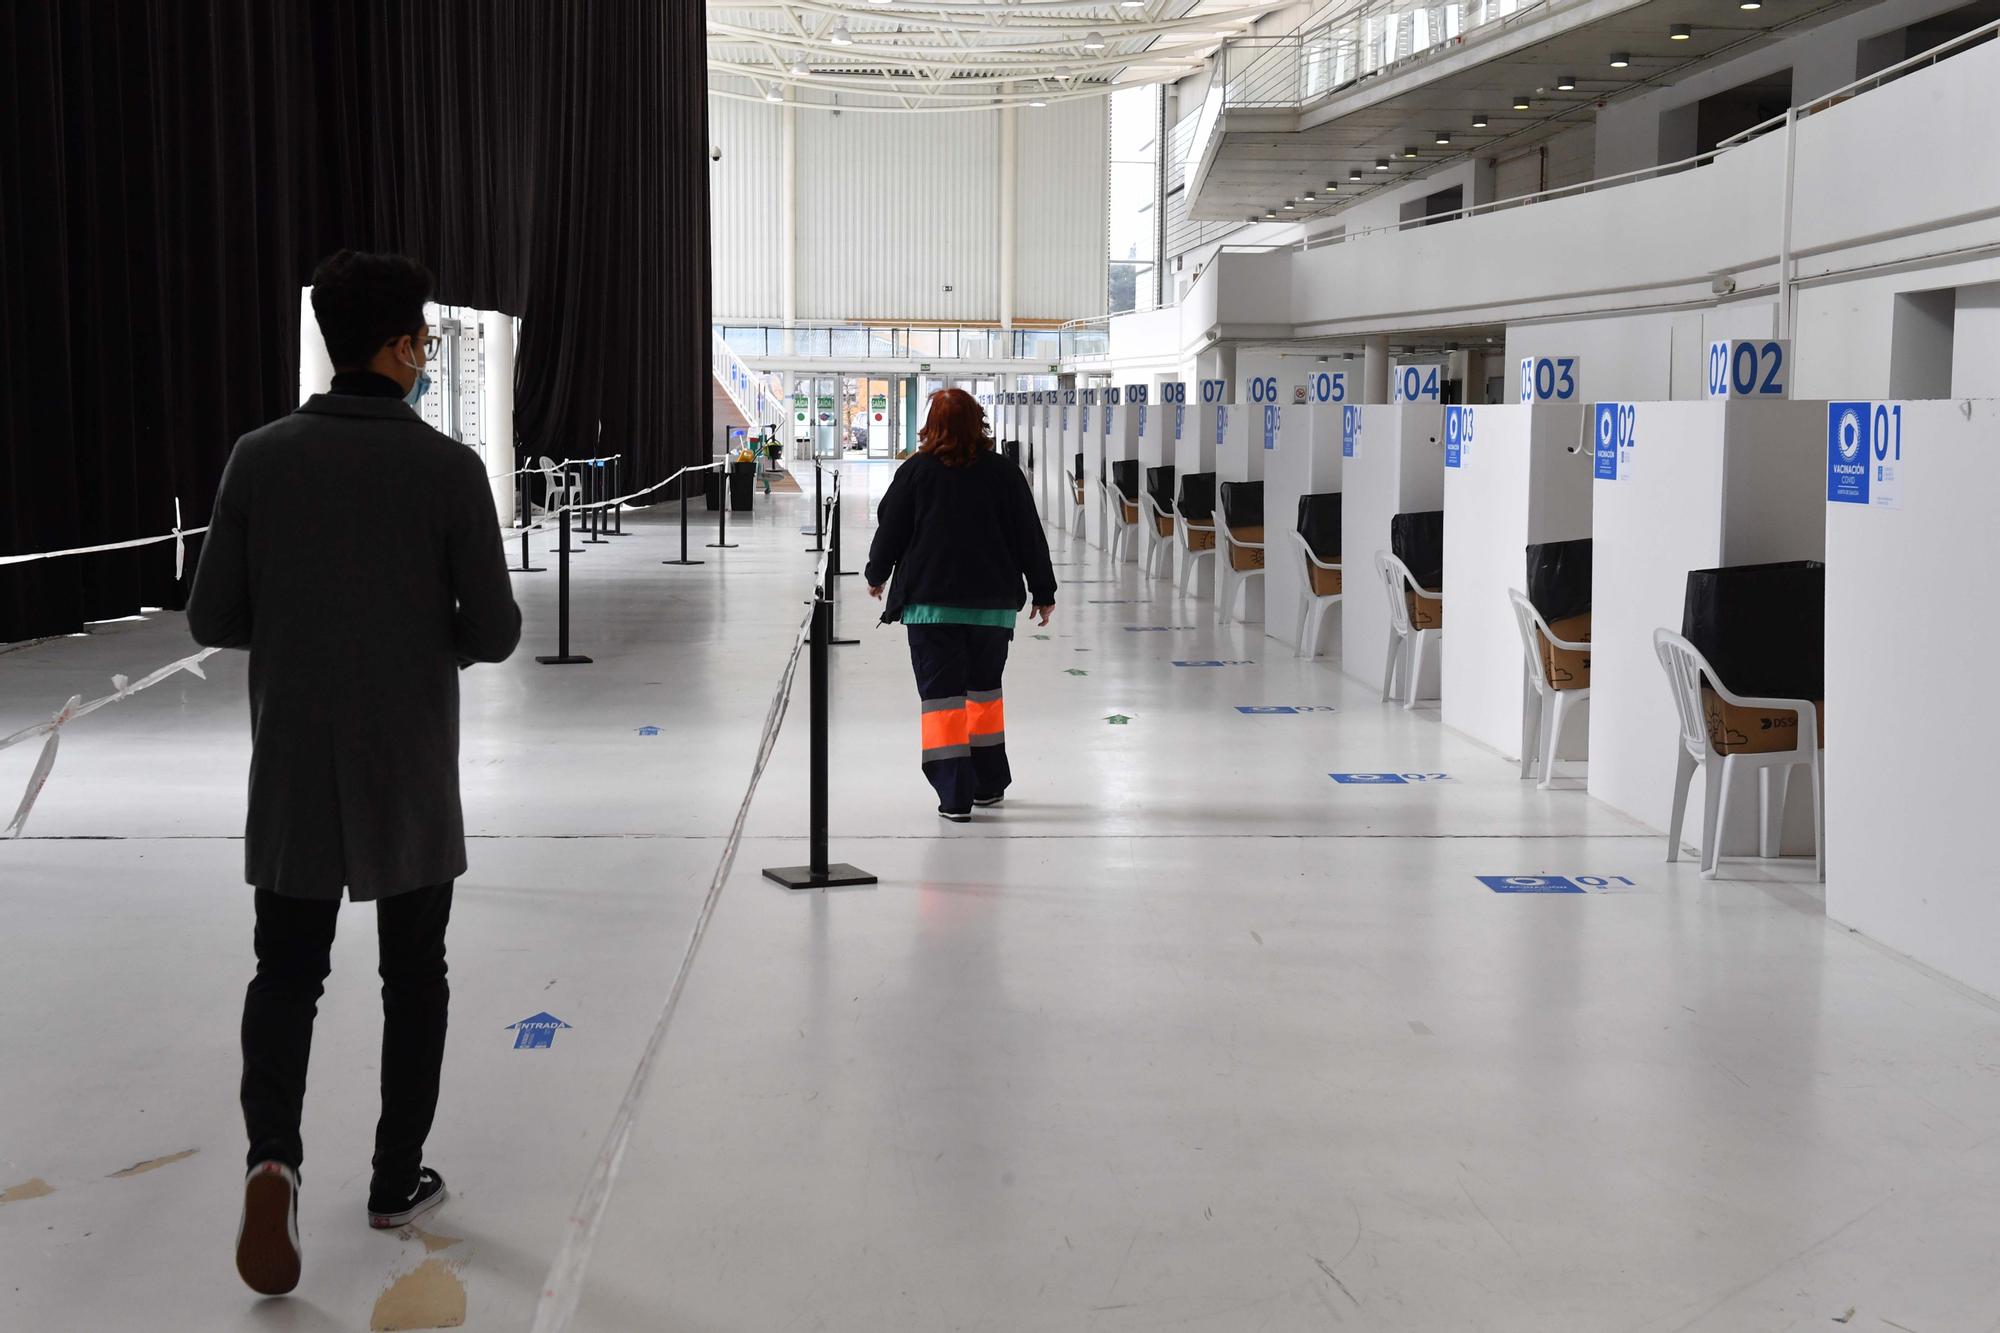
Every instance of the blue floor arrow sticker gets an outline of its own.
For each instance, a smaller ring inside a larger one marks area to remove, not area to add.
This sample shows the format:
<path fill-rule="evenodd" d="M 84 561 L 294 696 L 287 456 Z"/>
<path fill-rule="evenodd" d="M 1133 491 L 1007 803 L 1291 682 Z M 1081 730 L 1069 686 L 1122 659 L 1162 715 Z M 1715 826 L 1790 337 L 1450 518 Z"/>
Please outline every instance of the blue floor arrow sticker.
<path fill-rule="evenodd" d="M 546 1012 L 541 1012 L 506 1027 L 517 1033 L 513 1049 L 551 1049 L 556 1031 L 571 1029 L 571 1025 Z"/>
<path fill-rule="evenodd" d="M 1481 875 L 1476 878 L 1495 893 L 1613 893 L 1627 891 L 1638 887 L 1632 879 L 1622 876 L 1587 876 L 1521 875 L 1507 876 Z"/>
<path fill-rule="evenodd" d="M 1403 785 L 1444 782 L 1450 781 L 1449 775 L 1441 772 L 1373 773 L 1329 773 L 1329 777 L 1337 783 L 1347 785 Z"/>

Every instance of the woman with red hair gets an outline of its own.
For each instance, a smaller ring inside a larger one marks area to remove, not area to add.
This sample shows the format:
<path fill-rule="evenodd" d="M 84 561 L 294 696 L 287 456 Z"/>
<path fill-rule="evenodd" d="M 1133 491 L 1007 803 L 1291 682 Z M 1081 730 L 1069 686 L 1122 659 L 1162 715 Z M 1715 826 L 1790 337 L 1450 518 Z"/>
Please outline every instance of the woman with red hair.
<path fill-rule="evenodd" d="M 994 452 L 984 412 L 970 393 L 950 388 L 933 393 L 917 451 L 898 469 L 877 508 L 878 526 L 865 571 L 872 597 L 888 596 L 881 621 L 905 624 L 922 708 L 922 769 L 938 794 L 941 818 L 968 823 L 973 806 L 998 806 L 1011 779 L 1004 741 L 1003 671 L 1017 615 L 1030 596 L 1039 624 L 1046 625 L 1054 608 L 1056 588 L 1048 546 L 1027 482 L 1019 469 Z"/>

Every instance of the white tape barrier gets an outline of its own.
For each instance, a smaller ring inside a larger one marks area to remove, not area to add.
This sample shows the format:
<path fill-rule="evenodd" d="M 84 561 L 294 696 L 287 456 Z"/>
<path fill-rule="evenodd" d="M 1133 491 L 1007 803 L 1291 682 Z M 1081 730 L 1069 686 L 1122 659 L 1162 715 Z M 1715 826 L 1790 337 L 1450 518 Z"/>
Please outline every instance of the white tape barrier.
<path fill-rule="evenodd" d="M 644 1101 L 665 1037 L 737 854 L 747 816 L 781 728 L 801 656 L 811 630 L 812 615 L 809 611 L 795 638 L 770 705 L 750 777 L 681 962 L 586 1183 L 570 1215 L 563 1244 L 546 1277 L 536 1310 L 531 1333 L 568 1333 L 582 1294 L 582 1284 L 613 1189 L 617 1182 L 636 1116 Z M 826 587 L 828 552 L 817 565 L 816 588 Z"/>
<path fill-rule="evenodd" d="M 136 681 L 117 674 L 111 678 L 115 689 L 112 693 L 86 703 L 82 702 L 80 695 L 73 696 L 49 721 L 33 725 L 0 740 L 0 751 L 39 737 L 47 737 L 17 809 L 5 832 L 8 837 L 19 837 L 38 797 L 53 768 L 64 726 L 101 708 L 141 692 L 182 671 L 206 679 L 200 663 L 220 650 L 216 648 L 207 648 L 169 664 Z"/>

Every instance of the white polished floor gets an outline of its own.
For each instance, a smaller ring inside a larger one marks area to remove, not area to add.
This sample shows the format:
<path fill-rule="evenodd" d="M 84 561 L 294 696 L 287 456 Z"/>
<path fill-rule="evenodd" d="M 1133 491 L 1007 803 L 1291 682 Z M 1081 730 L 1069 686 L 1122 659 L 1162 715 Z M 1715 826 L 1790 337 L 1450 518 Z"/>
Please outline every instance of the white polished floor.
<path fill-rule="evenodd" d="M 756 871 L 803 859 L 805 703 L 790 718 L 612 1201 L 577 1328 L 611 1330 L 1448 1330 L 1732 1333 L 1834 1327 L 1940 1333 L 2000 1328 L 2000 1009 L 1825 921 L 1806 863 L 1713 883 L 1663 861 L 1662 840 L 1573 790 L 1538 793 L 1501 760 L 1275 642 L 1058 539 L 1062 606 L 1046 640 L 1020 633 L 1007 681 L 1015 791 L 967 828 L 941 825 L 915 763 L 916 713 L 901 630 L 873 628 L 859 579 L 844 580 L 843 623 L 862 643 L 835 651 L 833 854 L 881 875 L 878 888 L 788 896 Z M 808 501 L 778 496 L 697 568 L 672 568 L 671 512 L 627 522 L 629 535 L 576 557 L 576 645 L 595 665 L 552 669 L 554 574 L 517 575 L 530 635 L 514 662 L 466 674 L 464 779 L 473 857 L 453 922 L 453 1034 L 432 1157 L 457 1195 L 420 1235 L 371 1234 L 362 1220 L 376 1076 L 372 920 L 349 909 L 319 1026 L 306 1128 L 304 1283 L 289 1301 L 255 1302 L 229 1263 L 243 1151 L 234 1101 L 237 1008 L 248 971 L 248 891 L 238 882 L 247 722 L 238 654 L 76 724 L 24 840 L 1 843 L 0 1327 L 9 1330 L 354 1330 L 457 1317 L 470 1329 L 520 1330 L 682 948 L 736 803 L 814 564 L 797 532 Z M 187 651 L 178 615 L 0 654 L 0 733 Z M 1617 894 L 1497 895 L 1477 875 L 1627 876 Z M 545 1010 L 571 1025 L 547 1050 L 515 1050 L 508 1024 Z M 1448 773 L 1447 782 L 1336 785 L 1330 771 Z M 0 753 L 0 800 L 10 810 L 33 756 Z M 889 476 L 874 464 L 849 468 L 856 501 Z M 850 506 L 848 562 L 860 563 L 868 517 Z M 1337 711 L 1244 715 L 1275 704 Z"/>

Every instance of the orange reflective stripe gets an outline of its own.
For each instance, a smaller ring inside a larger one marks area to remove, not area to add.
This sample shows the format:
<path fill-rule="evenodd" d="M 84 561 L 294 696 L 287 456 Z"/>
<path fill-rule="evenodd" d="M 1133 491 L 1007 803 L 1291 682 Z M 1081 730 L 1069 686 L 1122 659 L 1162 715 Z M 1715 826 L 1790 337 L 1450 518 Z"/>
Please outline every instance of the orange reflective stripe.
<path fill-rule="evenodd" d="M 925 711 L 922 715 L 922 748 L 927 751 L 953 746 L 966 746 L 969 742 L 968 716 L 963 706 L 954 708 Z"/>
<path fill-rule="evenodd" d="M 976 737 L 994 735 L 1004 732 L 1004 701 L 997 697 L 986 701 L 975 697 L 969 699 L 967 706 L 969 725 L 969 734 Z"/>

